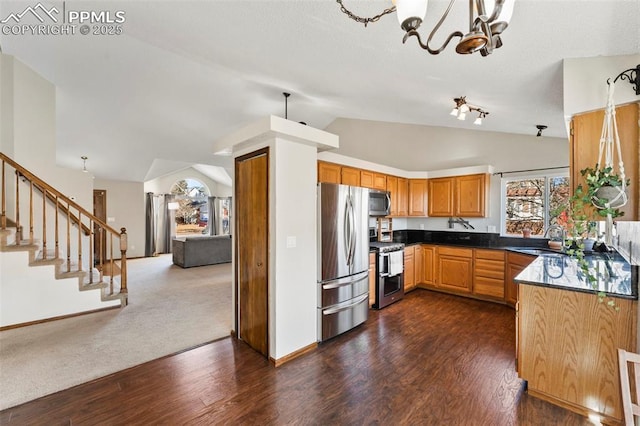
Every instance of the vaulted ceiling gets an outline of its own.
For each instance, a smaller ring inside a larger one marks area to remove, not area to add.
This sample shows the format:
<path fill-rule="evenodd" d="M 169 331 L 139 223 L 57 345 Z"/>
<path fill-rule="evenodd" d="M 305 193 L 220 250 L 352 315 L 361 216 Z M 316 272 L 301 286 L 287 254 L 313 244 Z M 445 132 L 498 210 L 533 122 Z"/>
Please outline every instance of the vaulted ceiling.
<path fill-rule="evenodd" d="M 213 141 L 268 114 L 284 116 L 284 91 L 292 93 L 288 103 L 288 118 L 322 129 L 339 117 L 533 135 L 537 123 L 547 124 L 547 136 L 566 137 L 563 115 L 562 59 L 571 58 L 640 54 L 640 0 L 517 0 L 511 24 L 503 36 L 504 46 L 488 56 L 455 54 L 453 45 L 439 55 L 429 55 L 411 39 L 404 45 L 396 15 L 387 16 L 365 27 L 349 19 L 332 0 L 298 1 L 208 1 L 161 1 L 65 2 L 66 9 L 126 12 L 121 35 L 0 36 L 2 51 L 21 60 L 57 86 L 57 163 L 63 167 L 82 168 L 81 156 L 86 155 L 92 172 L 100 178 L 143 181 L 192 164 L 229 167 L 229 158 L 212 155 Z M 451 118 L 452 98 L 461 96 L 491 112 L 481 127 Z M 467 27 L 467 2 L 460 0 L 433 42 L 441 43 L 449 32 Z M 371 16 L 390 6 L 390 1 L 343 0 L 358 15 Z M 427 35 L 449 2 L 432 0 L 421 33 Z M 0 5 L 0 18 L 23 10 L 34 3 L 3 1 Z M 63 8 L 62 2 L 42 1 L 43 6 Z"/>

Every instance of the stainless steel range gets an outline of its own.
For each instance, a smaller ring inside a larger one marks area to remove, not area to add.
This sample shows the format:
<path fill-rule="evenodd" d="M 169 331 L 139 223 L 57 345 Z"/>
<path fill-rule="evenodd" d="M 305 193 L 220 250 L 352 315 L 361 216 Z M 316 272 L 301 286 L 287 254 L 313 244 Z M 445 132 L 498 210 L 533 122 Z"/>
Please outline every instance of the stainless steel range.
<path fill-rule="evenodd" d="M 404 244 L 400 243 L 386 242 L 370 242 L 370 247 L 374 249 L 376 253 L 376 276 L 375 299 L 374 308 L 380 309 L 403 298 L 404 296 Z"/>

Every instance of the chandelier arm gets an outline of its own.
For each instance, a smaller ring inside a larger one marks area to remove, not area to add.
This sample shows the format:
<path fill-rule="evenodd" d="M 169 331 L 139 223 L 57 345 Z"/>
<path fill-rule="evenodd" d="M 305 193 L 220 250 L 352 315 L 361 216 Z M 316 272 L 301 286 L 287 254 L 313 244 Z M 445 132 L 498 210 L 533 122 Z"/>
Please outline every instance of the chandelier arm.
<path fill-rule="evenodd" d="M 460 31 L 456 31 L 450 34 L 447 38 L 444 43 L 440 48 L 436 49 L 432 49 L 429 45 L 435 34 L 441 26 L 448 16 L 449 13 L 456 0 L 451 0 L 446 10 L 432 31 L 429 35 L 426 45 L 422 43 L 419 33 L 415 30 L 408 31 L 405 35 L 403 39 L 403 43 L 405 43 L 409 36 L 414 36 L 417 38 L 419 45 L 430 53 L 435 55 L 441 53 L 447 46 L 451 40 L 455 37 L 463 38 L 464 34 Z"/>

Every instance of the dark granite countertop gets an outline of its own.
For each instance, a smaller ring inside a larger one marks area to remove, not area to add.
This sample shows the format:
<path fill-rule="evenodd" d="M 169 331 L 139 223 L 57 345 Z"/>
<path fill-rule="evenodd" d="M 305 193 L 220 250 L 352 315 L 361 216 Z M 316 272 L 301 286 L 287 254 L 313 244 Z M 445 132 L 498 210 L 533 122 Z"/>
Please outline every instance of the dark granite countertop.
<path fill-rule="evenodd" d="M 575 259 L 567 255 L 558 253 L 547 253 L 543 252 L 513 280 L 521 285 L 535 285 L 561 289 L 571 291 L 578 291 L 591 293 L 604 292 L 611 297 L 624 298 L 638 300 L 638 267 L 630 265 L 625 259 L 616 252 L 586 254 L 585 259 L 587 260 L 590 272 L 597 279 L 593 285 L 588 284 L 585 276 Z"/>
<path fill-rule="evenodd" d="M 540 238 L 503 237 L 496 233 L 417 230 L 399 230 L 393 232 L 393 241 L 403 243 L 408 246 L 418 244 L 426 244 L 459 246 L 468 248 L 499 249 L 531 255 L 538 257 L 515 279 L 519 284 L 540 285 L 568 290 L 595 293 L 601 290 L 613 297 L 625 298 L 638 300 L 639 267 L 630 265 L 618 252 L 593 253 L 586 256 L 590 269 L 597 279 L 596 289 L 587 284 L 583 273 L 578 266 L 576 260 L 560 251 L 548 248 L 548 239 Z"/>

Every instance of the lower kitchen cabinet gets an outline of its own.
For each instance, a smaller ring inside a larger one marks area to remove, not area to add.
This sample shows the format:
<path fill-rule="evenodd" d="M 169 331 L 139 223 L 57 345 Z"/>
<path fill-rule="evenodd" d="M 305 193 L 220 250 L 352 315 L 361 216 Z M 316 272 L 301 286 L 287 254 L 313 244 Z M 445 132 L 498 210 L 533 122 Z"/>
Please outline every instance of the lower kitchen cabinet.
<path fill-rule="evenodd" d="M 500 300 L 504 300 L 505 286 L 505 255 L 503 250 L 474 249 L 474 254 L 475 259 L 474 268 L 474 272 L 473 293 L 479 296 Z"/>
<path fill-rule="evenodd" d="M 414 246 L 414 281 L 415 287 L 423 282 L 423 270 L 424 266 L 423 251 L 422 246 L 419 244 Z"/>
<path fill-rule="evenodd" d="M 404 250 L 404 291 L 407 292 L 414 289 L 416 285 L 415 278 L 415 255 L 414 246 L 407 246 Z"/>
<path fill-rule="evenodd" d="M 505 280 L 504 282 L 505 288 L 504 295 L 506 303 L 514 307 L 518 299 L 518 285 L 514 282 L 514 278 L 532 262 L 535 260 L 536 256 L 511 252 L 507 252 L 507 256 Z"/>
<path fill-rule="evenodd" d="M 600 301 L 595 294 L 526 284 L 520 284 L 519 288 L 517 338 L 517 359 L 519 376 L 528 382 L 528 394 L 587 416 L 597 411 L 601 424 L 621 424 L 623 418 L 617 352 L 617 347 L 636 353 L 637 300 L 615 298 L 617 310 Z"/>
<path fill-rule="evenodd" d="M 376 280 L 376 254 L 372 251 L 369 255 L 369 306 L 371 307 L 375 302 Z"/>
<path fill-rule="evenodd" d="M 423 244 L 421 245 L 422 257 L 422 277 L 419 283 L 420 287 L 425 288 L 431 289 L 436 287 L 437 276 L 436 263 L 435 265 L 436 255 L 436 246 Z"/>
<path fill-rule="evenodd" d="M 473 249 L 444 246 L 438 248 L 437 252 L 438 276 L 437 287 L 446 290 L 461 293 L 471 293 L 473 281 Z"/>

